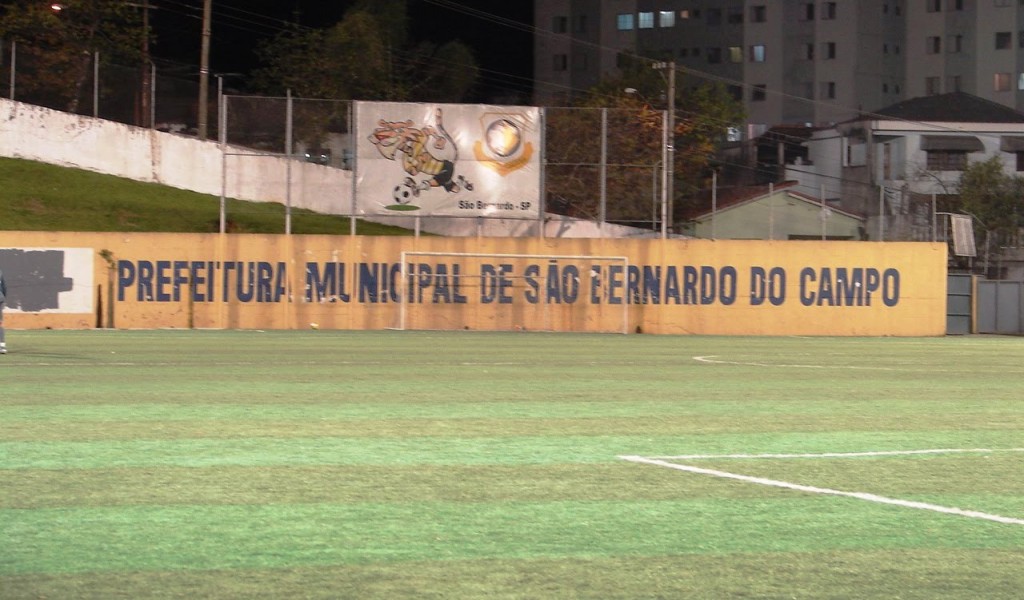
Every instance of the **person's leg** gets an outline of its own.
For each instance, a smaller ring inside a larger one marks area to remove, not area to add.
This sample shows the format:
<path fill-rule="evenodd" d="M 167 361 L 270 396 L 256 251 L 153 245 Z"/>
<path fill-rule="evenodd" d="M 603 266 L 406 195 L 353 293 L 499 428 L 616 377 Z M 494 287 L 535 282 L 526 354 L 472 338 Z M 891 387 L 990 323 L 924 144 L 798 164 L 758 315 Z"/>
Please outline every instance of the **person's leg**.
<path fill-rule="evenodd" d="M 6 350 L 5 335 L 3 323 L 3 313 L 4 303 L 0 301 L 0 354 L 5 354 Z"/>

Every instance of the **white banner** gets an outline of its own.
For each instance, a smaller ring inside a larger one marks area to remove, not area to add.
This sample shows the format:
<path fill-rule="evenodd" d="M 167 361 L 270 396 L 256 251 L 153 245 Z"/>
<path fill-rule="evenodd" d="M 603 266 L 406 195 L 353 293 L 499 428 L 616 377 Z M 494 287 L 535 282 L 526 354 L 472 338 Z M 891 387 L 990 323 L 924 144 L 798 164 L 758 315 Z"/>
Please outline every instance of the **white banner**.
<path fill-rule="evenodd" d="M 540 126 L 539 109 L 535 107 L 443 104 L 357 102 L 355 107 L 357 128 L 356 209 L 357 214 L 447 216 L 513 218 L 538 218 L 540 205 Z"/>

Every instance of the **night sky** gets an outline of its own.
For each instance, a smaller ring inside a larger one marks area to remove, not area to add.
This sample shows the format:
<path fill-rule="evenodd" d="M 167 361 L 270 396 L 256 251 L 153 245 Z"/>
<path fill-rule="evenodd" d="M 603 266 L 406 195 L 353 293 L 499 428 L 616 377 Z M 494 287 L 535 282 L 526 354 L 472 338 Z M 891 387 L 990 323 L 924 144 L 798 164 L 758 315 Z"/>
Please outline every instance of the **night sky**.
<path fill-rule="evenodd" d="M 529 100 L 532 72 L 532 37 L 526 27 L 517 28 L 500 21 L 505 18 L 528 26 L 532 23 L 533 0 L 509 0 L 481 3 L 470 0 L 448 0 L 436 3 L 425 0 L 409 0 L 410 35 L 413 40 L 427 40 L 440 43 L 450 40 L 459 40 L 473 48 L 482 69 L 478 101 L 509 95 Z M 253 50 L 259 41 L 268 39 L 281 30 L 286 22 L 297 20 L 302 26 L 326 27 L 337 23 L 353 2 L 349 0 L 212 0 L 213 12 L 210 65 L 212 73 L 247 73 L 259 66 Z M 155 7 L 151 12 L 156 41 L 152 52 L 160 68 L 179 71 L 182 77 L 194 76 L 198 69 L 201 41 L 201 22 L 203 0 L 150 0 Z M 438 4 L 458 4 L 453 9 Z"/>

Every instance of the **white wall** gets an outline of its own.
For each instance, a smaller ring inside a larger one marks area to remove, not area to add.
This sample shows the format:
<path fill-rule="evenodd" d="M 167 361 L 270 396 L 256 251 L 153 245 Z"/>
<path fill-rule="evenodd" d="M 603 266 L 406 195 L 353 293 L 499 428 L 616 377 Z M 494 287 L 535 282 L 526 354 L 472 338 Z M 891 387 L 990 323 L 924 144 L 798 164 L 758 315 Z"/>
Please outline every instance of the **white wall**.
<path fill-rule="evenodd" d="M 222 154 L 218 143 L 53 110 L 0 98 L 0 156 L 24 159 L 77 168 L 219 196 L 222 191 Z M 233 153 L 253 153 L 247 149 L 229 147 L 227 159 L 226 196 L 251 201 L 287 203 L 290 168 L 292 206 L 328 213 L 346 213 L 350 210 L 352 185 L 351 172 L 273 156 L 234 156 Z"/>

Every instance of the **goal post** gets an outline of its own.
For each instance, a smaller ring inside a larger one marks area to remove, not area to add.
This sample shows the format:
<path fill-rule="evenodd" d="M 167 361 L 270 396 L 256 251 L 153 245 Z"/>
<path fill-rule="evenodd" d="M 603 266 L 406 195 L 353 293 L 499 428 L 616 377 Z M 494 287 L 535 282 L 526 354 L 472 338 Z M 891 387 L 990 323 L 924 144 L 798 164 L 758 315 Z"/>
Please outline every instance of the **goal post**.
<path fill-rule="evenodd" d="M 623 256 L 477 253 L 467 252 L 403 251 L 401 255 L 400 286 L 396 329 L 515 331 L 533 331 L 629 333 L 629 301 L 626 281 L 629 275 L 629 258 Z"/>

